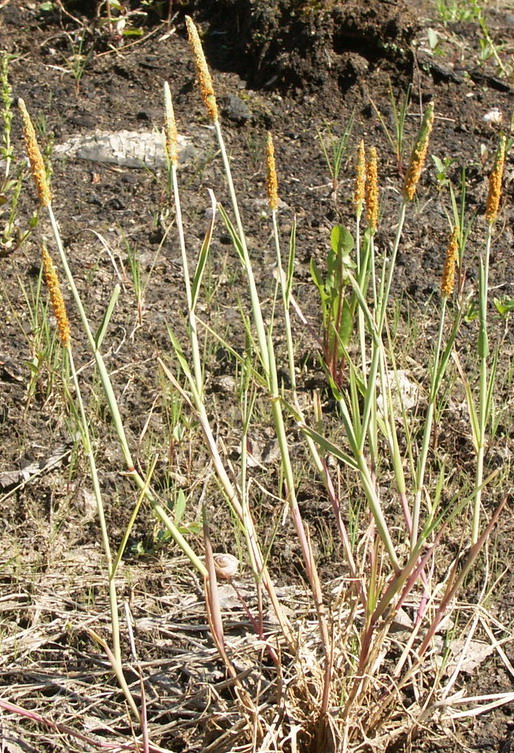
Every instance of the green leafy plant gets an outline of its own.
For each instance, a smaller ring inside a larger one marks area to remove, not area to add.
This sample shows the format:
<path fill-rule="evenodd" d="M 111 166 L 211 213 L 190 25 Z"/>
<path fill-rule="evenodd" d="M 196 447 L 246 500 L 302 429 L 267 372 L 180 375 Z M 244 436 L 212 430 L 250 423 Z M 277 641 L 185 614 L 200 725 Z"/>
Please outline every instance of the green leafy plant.
<path fill-rule="evenodd" d="M 428 46 L 430 50 L 433 54 L 442 54 L 440 47 L 440 41 L 439 36 L 436 30 L 431 27 L 427 28 L 427 36 Z"/>
<path fill-rule="evenodd" d="M 508 298 L 501 300 L 495 297 L 494 302 L 495 307 L 499 314 L 503 316 L 507 316 L 510 312 L 514 311 L 514 299 Z"/>
<path fill-rule="evenodd" d="M 344 352 L 348 347 L 353 329 L 353 322 L 356 302 L 350 283 L 349 272 L 356 267 L 351 255 L 354 245 L 354 240 L 350 232 L 342 226 L 338 225 L 333 228 L 331 235 L 331 244 L 326 261 L 326 273 L 322 274 L 313 257 L 310 263 L 311 278 L 319 291 L 322 316 L 323 341 L 322 350 L 324 363 L 331 377 L 336 384 L 341 385 L 343 376 Z"/>
<path fill-rule="evenodd" d="M 455 162 L 454 158 L 448 157 L 441 158 L 436 155 L 430 155 L 434 165 L 437 184 L 439 190 L 449 186 L 451 181 L 449 174 L 450 169 Z"/>
<path fill-rule="evenodd" d="M 468 22 L 477 20 L 477 13 L 480 12 L 480 7 L 475 0 L 435 0 L 435 6 L 438 16 L 443 23 Z"/>

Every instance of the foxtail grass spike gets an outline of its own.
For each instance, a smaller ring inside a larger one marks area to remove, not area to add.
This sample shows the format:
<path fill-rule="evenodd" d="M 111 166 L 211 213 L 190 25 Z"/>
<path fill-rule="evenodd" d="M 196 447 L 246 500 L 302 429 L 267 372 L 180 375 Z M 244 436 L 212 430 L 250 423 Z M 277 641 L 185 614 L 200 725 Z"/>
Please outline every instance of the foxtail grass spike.
<path fill-rule="evenodd" d="M 272 134 L 268 132 L 266 153 L 267 175 L 267 190 L 269 205 L 272 211 L 276 210 L 278 207 L 278 183 L 276 169 L 274 149 Z"/>
<path fill-rule="evenodd" d="M 37 140 L 35 132 L 30 116 L 22 99 L 18 99 L 18 105 L 22 120 L 22 124 L 27 154 L 29 159 L 32 174 L 37 190 L 40 202 L 42 206 L 48 206 L 51 202 L 52 198 L 42 155 Z"/>
<path fill-rule="evenodd" d="M 169 84 L 165 80 L 164 87 L 165 119 L 164 124 L 165 147 L 168 158 L 171 163 L 176 165 L 178 162 L 178 136 L 171 95 Z"/>
<path fill-rule="evenodd" d="M 63 347 L 66 348 L 70 345 L 70 327 L 63 298 L 57 273 L 51 257 L 45 245 L 42 246 L 42 258 L 45 281 L 49 291 L 52 308 L 57 324 L 58 337 Z"/>
<path fill-rule="evenodd" d="M 366 164 L 365 195 L 366 214 L 369 228 L 374 232 L 378 224 L 379 204 L 378 195 L 379 197 L 378 182 L 378 162 L 377 151 L 375 147 L 370 147 L 369 154 Z"/>
<path fill-rule="evenodd" d="M 502 184 L 505 160 L 506 142 L 505 136 L 502 133 L 495 158 L 494 166 L 489 178 L 489 185 L 485 216 L 486 220 L 489 224 L 493 224 L 496 220 L 498 213 L 501 196 Z"/>
<path fill-rule="evenodd" d="M 458 245 L 459 231 L 457 227 L 453 231 L 447 248 L 441 283 L 441 295 L 446 298 L 450 297 L 453 291 L 455 282 L 455 271 L 458 255 Z"/>
<path fill-rule="evenodd" d="M 419 181 L 426 157 L 430 135 L 434 120 L 434 105 L 431 101 L 426 107 L 421 126 L 415 143 L 412 152 L 409 167 L 405 178 L 404 189 L 404 196 L 406 200 L 411 201 L 414 197 L 417 185 Z"/>
<path fill-rule="evenodd" d="M 365 201 L 366 175 L 366 168 L 365 147 L 364 140 L 361 140 L 358 147 L 357 154 L 356 175 L 354 193 L 354 201 L 355 211 L 359 217 L 362 213 Z"/>
<path fill-rule="evenodd" d="M 214 90 L 210 73 L 207 64 L 198 32 L 193 20 L 188 16 L 185 17 L 189 41 L 192 48 L 195 59 L 199 84 L 203 100 L 211 121 L 219 121 L 218 109 Z"/>

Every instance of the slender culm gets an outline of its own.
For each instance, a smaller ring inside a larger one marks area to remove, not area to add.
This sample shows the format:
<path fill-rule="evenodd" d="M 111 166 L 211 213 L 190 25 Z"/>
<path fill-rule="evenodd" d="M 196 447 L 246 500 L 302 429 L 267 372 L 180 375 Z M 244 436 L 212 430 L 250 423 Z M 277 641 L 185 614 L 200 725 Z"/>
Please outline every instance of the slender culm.
<path fill-rule="evenodd" d="M 357 154 L 356 172 L 354 192 L 354 204 L 356 213 L 360 216 L 363 210 L 365 201 L 366 168 L 366 160 L 364 140 L 361 140 L 358 147 Z"/>
<path fill-rule="evenodd" d="M 409 167 L 405 178 L 404 187 L 404 197 L 407 201 L 411 201 L 414 197 L 421 174 L 425 162 L 431 130 L 432 130 L 434 119 L 434 105 L 431 101 L 426 108 L 418 135 L 412 151 Z"/>
<path fill-rule="evenodd" d="M 42 155 L 37 140 L 35 132 L 30 116 L 22 99 L 18 99 L 18 105 L 22 120 L 23 131 L 27 153 L 29 160 L 32 174 L 37 190 L 40 202 L 42 206 L 48 206 L 51 202 L 52 198 Z"/>
<path fill-rule="evenodd" d="M 369 228 L 373 231 L 376 230 L 378 223 L 379 205 L 378 172 L 378 159 L 376 147 L 370 147 L 366 162 L 365 197 L 366 214 Z"/>
<path fill-rule="evenodd" d="M 444 266 L 441 281 L 441 296 L 448 298 L 452 294 L 455 282 L 455 272 L 458 255 L 458 245 L 459 231 L 458 226 L 454 228 L 447 247 Z"/>
<path fill-rule="evenodd" d="M 219 117 L 217 104 L 211 76 L 209 71 L 200 39 L 197 29 L 192 19 L 186 15 L 186 25 L 190 44 L 194 54 L 199 84 L 203 100 L 211 121 L 217 121 Z"/>
<path fill-rule="evenodd" d="M 487 197 L 485 217 L 488 224 L 493 224 L 496 220 L 498 213 L 501 196 L 502 182 L 505 162 L 506 140 L 502 133 L 496 154 L 493 169 L 489 177 L 488 197 Z"/>
<path fill-rule="evenodd" d="M 57 273 L 51 257 L 45 245 L 42 246 L 42 258 L 44 275 L 45 281 L 49 291 L 50 299 L 53 311 L 57 324 L 58 337 L 63 347 L 66 348 L 70 345 L 70 327 L 63 298 Z"/>
<path fill-rule="evenodd" d="M 165 147 L 168 158 L 171 163 L 176 165 L 178 162 L 178 137 L 176 124 L 172 102 L 170 88 L 168 82 L 164 82 L 164 92 L 165 114 L 164 125 Z"/>
<path fill-rule="evenodd" d="M 267 176 L 267 194 L 270 208 L 274 211 L 278 208 L 278 183 L 276 169 L 274 147 L 272 134 L 268 132 L 266 154 Z"/>

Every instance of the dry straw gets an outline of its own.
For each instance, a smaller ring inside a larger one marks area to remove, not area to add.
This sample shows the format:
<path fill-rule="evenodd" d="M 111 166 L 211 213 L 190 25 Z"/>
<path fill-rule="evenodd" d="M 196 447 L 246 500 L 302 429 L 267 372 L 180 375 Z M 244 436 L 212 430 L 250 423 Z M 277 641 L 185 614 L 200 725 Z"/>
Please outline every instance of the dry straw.
<path fill-rule="evenodd" d="M 267 190 L 269 205 L 272 211 L 275 211 L 278 207 L 278 183 L 276 170 L 274 146 L 273 141 L 272 134 L 268 132 L 266 153 L 267 175 Z"/>
<path fill-rule="evenodd" d="M 358 147 L 357 154 L 356 175 L 354 193 L 354 202 L 356 213 L 360 216 L 364 207 L 365 197 L 366 170 L 365 151 L 365 147 L 364 140 L 361 140 Z"/>
<path fill-rule="evenodd" d="M 371 147 L 366 161 L 365 176 L 365 200 L 367 220 L 369 227 L 372 231 L 376 230 L 378 223 L 379 206 L 378 173 L 378 162 L 377 151 L 375 147 Z"/>
<path fill-rule="evenodd" d="M 42 155 L 37 140 L 35 132 L 30 116 L 22 99 L 18 99 L 18 105 L 22 120 L 23 132 L 28 156 L 32 173 L 37 190 L 40 202 L 42 206 L 48 206 L 51 202 L 52 198 Z"/>
<path fill-rule="evenodd" d="M 455 281 L 455 272 L 458 255 L 458 245 L 459 231 L 457 227 L 453 229 L 453 231 L 447 248 L 441 283 L 441 295 L 447 299 L 453 292 Z"/>
<path fill-rule="evenodd" d="M 51 257 L 45 245 L 42 246 L 42 257 L 44 276 L 49 291 L 52 308 L 56 319 L 59 339 L 63 347 L 68 348 L 70 341 L 70 327 L 63 298 L 57 273 Z"/>
<path fill-rule="evenodd" d="M 506 143 L 505 137 L 502 133 L 496 154 L 494 166 L 489 178 L 489 185 L 485 216 L 486 220 L 489 224 L 493 224 L 496 220 L 498 213 L 501 196 L 502 182 L 505 161 Z"/>
<path fill-rule="evenodd" d="M 188 16 L 186 16 L 186 25 L 190 44 L 194 54 L 200 88 L 204 103 L 210 118 L 213 122 L 218 121 L 218 109 L 214 90 L 210 73 L 207 64 L 198 32 L 193 20 Z"/>
<path fill-rule="evenodd" d="M 434 120 L 434 105 L 432 101 L 426 107 L 420 130 L 414 145 L 408 170 L 406 176 L 404 186 L 404 196 L 406 200 L 411 201 L 415 194 L 417 185 L 419 181 L 426 157 L 429 139 Z"/>

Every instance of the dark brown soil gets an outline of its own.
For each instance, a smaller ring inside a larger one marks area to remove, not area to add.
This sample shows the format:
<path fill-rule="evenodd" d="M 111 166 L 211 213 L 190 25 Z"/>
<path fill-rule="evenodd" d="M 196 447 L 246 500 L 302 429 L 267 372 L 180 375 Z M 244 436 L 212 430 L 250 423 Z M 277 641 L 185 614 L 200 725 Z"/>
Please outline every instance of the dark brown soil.
<path fill-rule="evenodd" d="M 223 34 L 232 42 L 221 47 L 213 41 L 206 46 L 217 67 L 235 69 L 244 77 L 247 85 L 269 88 L 315 88 L 336 82 L 342 91 L 351 87 L 363 73 L 363 67 L 385 65 L 396 74 L 400 68 L 408 68 L 412 60 L 411 45 L 417 25 L 415 17 L 404 2 L 387 2 L 375 0 L 365 4 L 357 2 L 336 3 L 329 1 L 306 3 L 300 0 L 265 0 L 259 3 L 237 0 L 223 0 L 219 2 L 203 3 L 200 18 L 205 17 L 218 33 Z"/>
<path fill-rule="evenodd" d="M 191 13 L 200 24 L 223 114 L 222 118 L 263 300 L 273 295 L 273 248 L 264 211 L 265 179 L 263 153 L 267 130 L 274 133 L 280 184 L 282 232 L 286 245 L 293 217 L 298 220 L 295 292 L 316 329 L 317 305 L 308 270 L 312 256 L 322 265 L 334 223 L 351 224 L 354 148 L 361 138 L 379 147 L 382 218 L 376 244 L 389 248 L 399 205 L 403 171 L 419 121 L 420 107 L 435 99 L 436 121 L 418 196 L 408 218 L 394 285 L 400 319 L 413 353 L 425 351 L 435 332 L 428 315 L 438 299 L 451 210 L 447 182 L 457 187 L 464 167 L 469 213 L 483 214 L 489 171 L 501 127 L 509 131 L 514 99 L 514 9 L 503 2 L 486 14 L 507 77 L 492 59 L 479 61 L 481 31 L 475 22 L 440 25 L 431 3 L 378 0 L 345 3 L 284 0 L 174 3 L 170 26 L 153 16 L 136 18 L 144 34 L 134 42 L 111 37 L 97 28 L 87 3 L 76 3 L 71 14 L 43 11 L 39 3 L 10 0 L 0 10 L 0 47 L 13 56 L 9 72 L 14 94 L 24 99 L 50 156 L 53 144 L 95 130 L 159 130 L 162 125 L 162 84 L 169 80 L 180 131 L 191 136 L 209 127 L 196 86 L 194 65 L 184 31 L 183 12 Z M 74 436 L 74 423 L 64 415 L 65 393 L 52 365 L 55 354 L 44 348 L 43 323 L 30 316 L 38 283 L 41 236 L 51 237 L 43 218 L 20 246 L 13 242 L 0 251 L 0 513 L 4 532 L 0 546 L 0 600 L 9 604 L 0 640 L 26 628 L 61 620 L 68 600 L 83 611 L 86 626 L 89 605 L 105 599 L 97 523 L 90 511 L 86 466 Z M 95 327 L 100 322 L 118 275 L 123 289 L 110 326 L 108 364 L 119 394 L 129 439 L 143 468 L 160 446 L 154 482 L 164 493 L 177 481 L 195 501 L 190 521 L 198 523 L 199 480 L 211 473 L 205 452 L 169 435 L 174 397 L 164 394 L 156 357 L 170 358 L 167 324 L 183 332 L 185 304 L 182 291 L 180 257 L 176 239 L 162 241 L 170 214 L 164 172 L 69 160 L 52 160 L 54 205 L 73 271 Z M 135 525 L 126 562 L 133 581 L 126 594 L 137 616 L 172 611 L 174 589 L 182 590 L 170 573 L 175 551 L 145 509 Z M 109 499 L 108 524 L 118 544 L 135 501 L 91 367 L 75 315 L 71 314 L 79 366 L 90 389 L 90 407 L 95 417 L 101 480 Z M 217 222 L 208 277 L 224 307 L 205 305 L 205 317 L 235 348 L 245 348 L 245 333 L 232 330 L 242 284 L 240 266 L 222 221 Z M 404 746 L 404 750 L 511 750 L 512 707 L 505 707 L 443 733 L 435 726 Z M 188 249 L 196 256 L 207 227 L 210 187 L 223 204 L 227 193 L 213 140 L 211 149 L 181 173 Z M 21 651 L 18 666 L 0 669 L 0 698 L 9 699 L 11 684 L 22 707 L 25 685 L 28 699 L 39 698 L 37 684 L 58 663 L 69 636 L 49 629 L 36 636 L 33 649 Z M 499 231 L 492 255 L 491 284 L 497 299 L 514 299 L 512 161 L 509 157 Z M 306 479 L 301 500 L 323 576 L 335 577 L 326 502 L 314 481 Z M 229 352 L 221 346 L 207 358 L 212 413 L 227 447 L 237 447 L 231 406 L 224 391 L 223 377 L 234 369 Z M 493 546 L 502 584 L 492 599 L 491 612 L 511 627 L 513 534 L 510 511 L 499 527 Z M 397 99 L 411 87 L 403 163 L 396 158 L 375 110 L 394 132 L 390 93 Z M 319 134 L 341 135 L 353 117 L 353 128 L 337 191 L 322 155 Z M 298 347 L 303 365 L 300 389 L 325 388 L 313 338 L 297 322 Z M 468 695 L 510 690 L 513 678 L 492 660 L 469 678 Z M 274 567 L 288 585 L 297 581 L 298 554 L 285 537 L 273 545 Z M 488 455 L 491 469 L 511 460 L 513 428 L 506 411 Z M 484 226 L 478 221 L 471 232 L 464 272 L 471 300 L 476 300 L 477 262 Z M 505 321 L 497 319 L 498 332 L 507 332 L 501 349 L 501 405 L 511 405 L 510 363 L 513 340 Z M 74 673 L 98 671 L 85 627 L 73 633 Z M 18 234 L 28 230 L 37 201 L 28 177 L 19 203 Z M 466 464 L 470 448 L 469 435 L 445 437 L 451 462 Z M 20 721 L 20 738 L 33 751 L 65 750 L 31 730 Z M 161 737 L 166 750 L 197 750 L 186 729 Z M 139 311 L 130 274 L 130 258 L 136 254 L 145 288 Z M 216 545 L 227 550 L 225 518 L 213 511 L 212 527 Z M 18 120 L 13 125 L 17 165 L 26 172 Z M 20 469 L 40 461 L 42 473 L 20 485 Z M 59 605 L 50 604 L 54 579 L 63 570 L 67 587 L 59 581 Z M 448 162 L 446 175 L 437 177 L 430 154 Z M 78 59 L 78 37 L 84 27 L 87 60 Z M 502 127 L 484 118 L 496 107 L 503 114 Z M 183 672 L 173 682 L 194 685 L 196 675 Z M 145 635 L 145 658 L 154 657 L 151 632 Z M 428 28 L 439 34 L 439 46 L 430 52 Z M 62 456 L 54 471 L 44 465 L 60 449 Z M 262 449 L 270 438 L 256 434 L 254 441 Z M 274 511 L 264 497 L 261 518 Z M 159 709 L 164 725 L 174 715 Z"/>

